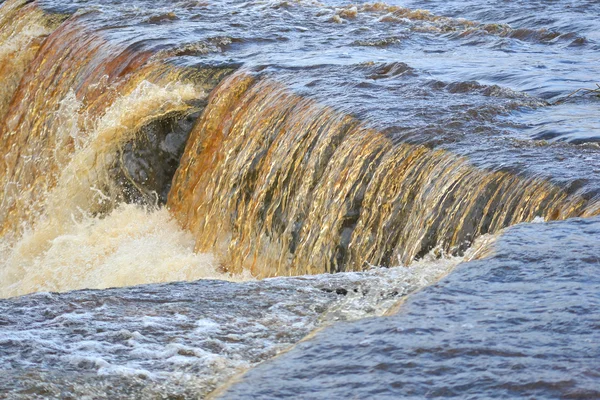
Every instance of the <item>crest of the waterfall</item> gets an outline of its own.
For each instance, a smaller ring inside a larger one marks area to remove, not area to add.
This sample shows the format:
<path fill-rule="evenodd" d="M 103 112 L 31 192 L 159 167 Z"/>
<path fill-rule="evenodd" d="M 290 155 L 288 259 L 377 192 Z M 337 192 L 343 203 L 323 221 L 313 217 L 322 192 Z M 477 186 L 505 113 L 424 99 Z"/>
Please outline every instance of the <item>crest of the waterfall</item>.
<path fill-rule="evenodd" d="M 373 265 L 405 265 L 437 248 L 448 254 L 460 254 L 479 236 L 538 217 L 553 220 L 597 213 L 597 204 L 576 195 L 571 195 L 545 180 L 476 168 L 465 159 L 448 152 L 419 145 L 396 144 L 383 133 L 367 127 L 354 118 L 292 93 L 281 84 L 239 71 L 221 83 L 213 92 L 203 116 L 192 133 L 171 190 L 168 206 L 183 225 L 195 234 L 197 251 L 213 251 L 227 270 L 237 272 L 247 269 L 259 277 L 296 275 L 366 269 Z"/>

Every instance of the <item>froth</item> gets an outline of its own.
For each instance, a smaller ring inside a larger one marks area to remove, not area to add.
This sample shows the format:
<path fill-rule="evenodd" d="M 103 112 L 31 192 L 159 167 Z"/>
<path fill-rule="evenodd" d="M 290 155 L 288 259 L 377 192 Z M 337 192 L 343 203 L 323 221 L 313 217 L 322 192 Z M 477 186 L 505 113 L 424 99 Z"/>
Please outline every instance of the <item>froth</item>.
<path fill-rule="evenodd" d="M 161 86 L 143 80 L 131 93 L 116 99 L 103 116 L 98 121 L 86 121 L 86 115 L 77 115 L 78 104 L 74 95 L 68 96 L 61 105 L 59 112 L 64 114 L 64 122 L 61 127 L 62 136 L 70 136 L 74 139 L 75 151 L 73 155 L 64 155 L 70 159 L 61 171 L 56 187 L 49 193 L 46 209 L 46 213 L 64 221 L 70 219 L 71 215 L 79 209 L 95 212 L 114 208 L 118 189 L 115 189 L 108 174 L 108 170 L 115 160 L 115 156 L 120 146 L 134 138 L 139 128 L 145 124 L 169 112 L 188 109 L 188 102 L 202 97 L 204 94 L 196 90 L 191 84 L 173 83 Z M 55 151 L 55 160 L 60 160 L 62 141 L 57 139 Z M 76 130 L 78 126 L 90 123 L 95 127 L 88 132 Z M 79 122 L 73 121 L 74 115 Z"/>
<path fill-rule="evenodd" d="M 183 231 L 171 217 L 166 209 L 149 210 L 133 205 L 122 205 L 104 218 L 83 217 L 80 222 L 72 222 L 59 236 L 49 239 L 44 227 L 25 235 L 16 245 L 11 247 L 5 244 L 0 254 L 5 261 L 0 269 L 0 297 L 14 296 L 39 291 L 61 291 L 85 288 L 104 288 L 173 281 L 185 281 L 201 279 L 242 280 L 243 276 L 235 277 L 218 272 L 214 259 L 210 254 L 194 253 L 194 241 L 190 233 Z"/>
<path fill-rule="evenodd" d="M 55 117 L 61 122 L 52 151 L 52 161 L 60 171 L 55 187 L 45 194 L 45 200 L 34 225 L 26 226 L 24 235 L 17 240 L 8 236 L 3 239 L 2 259 L 7 260 L 0 267 L 0 297 L 20 295 L 37 291 L 62 291 L 83 288 L 100 288 L 179 280 L 198 279 L 204 277 L 227 277 L 216 272 L 210 256 L 193 254 L 193 240 L 172 222 L 165 210 L 150 212 L 130 206 L 123 206 L 105 219 L 99 218 L 119 205 L 108 172 L 118 148 L 135 135 L 138 128 L 151 120 L 174 110 L 189 108 L 188 101 L 199 98 L 203 95 L 191 85 L 178 82 L 161 86 L 142 80 L 130 93 L 116 99 L 101 117 L 95 120 L 88 116 L 72 90 L 61 102 Z M 69 149 L 69 143 L 73 143 L 73 150 Z"/>

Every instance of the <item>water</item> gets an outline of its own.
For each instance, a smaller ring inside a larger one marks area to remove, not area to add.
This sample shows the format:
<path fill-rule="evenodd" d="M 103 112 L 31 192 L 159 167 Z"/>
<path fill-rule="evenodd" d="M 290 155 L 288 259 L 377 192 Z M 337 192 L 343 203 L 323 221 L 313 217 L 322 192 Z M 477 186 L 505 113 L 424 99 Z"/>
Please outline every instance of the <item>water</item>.
<path fill-rule="evenodd" d="M 123 398 L 204 397 L 216 389 L 225 397 L 391 397 L 598 398 L 597 280 L 600 197 L 598 93 L 575 90 L 600 84 L 598 1 L 518 1 L 492 5 L 484 1 L 393 1 L 375 4 L 340 1 L 99 1 L 0 1 L 0 186 L 0 288 L 1 398 Z"/>
<path fill-rule="evenodd" d="M 593 399 L 600 395 L 598 384 L 600 348 L 598 330 L 600 319 L 595 311 L 600 303 L 598 273 L 600 266 L 600 248 L 597 243 L 600 220 L 594 219 L 545 224 L 520 225 L 509 230 L 496 244 L 496 254 L 484 260 L 461 264 L 445 279 L 408 298 L 398 313 L 392 316 L 338 324 L 299 344 L 283 355 L 252 370 L 220 398 L 246 398 L 250 392 L 254 398 L 333 398 L 347 396 L 358 398 L 566 398 Z"/>
<path fill-rule="evenodd" d="M 116 289 L 74 291 L 66 293 L 40 293 L 0 301 L 0 360 L 0 387 L 4 396 L 17 399 L 57 397 L 62 398 L 161 398 L 177 396 L 188 398 L 203 397 L 235 375 L 281 353 L 318 327 L 371 315 L 382 315 L 403 296 L 435 281 L 452 269 L 462 258 L 441 260 L 424 260 L 409 268 L 375 268 L 366 272 L 269 279 L 255 282 L 237 283 L 207 279 L 186 283 L 175 283 Z"/>

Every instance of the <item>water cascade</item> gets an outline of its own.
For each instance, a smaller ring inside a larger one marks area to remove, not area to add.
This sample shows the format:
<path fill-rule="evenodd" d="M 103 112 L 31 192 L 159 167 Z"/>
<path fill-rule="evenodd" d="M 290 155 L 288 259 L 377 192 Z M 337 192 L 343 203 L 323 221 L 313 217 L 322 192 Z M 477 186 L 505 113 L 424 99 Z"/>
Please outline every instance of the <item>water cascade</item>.
<path fill-rule="evenodd" d="M 240 274 L 248 271 L 257 278 L 361 270 L 374 266 L 407 265 L 429 253 L 461 255 L 478 236 L 538 217 L 551 220 L 598 214 L 598 203 L 540 178 L 498 169 L 481 169 L 469 164 L 469 160 L 431 145 L 405 144 L 351 116 L 293 92 L 276 79 L 246 68 L 232 74 L 236 67 L 178 66 L 168 60 L 190 50 L 155 50 L 142 40 L 109 40 L 87 20 L 94 10 L 67 15 L 44 13 L 33 3 L 11 0 L 2 7 L 2 36 L 11 38 L 2 42 L 3 72 L 8 82 L 1 97 L 0 110 L 5 115 L 0 124 L 0 184 L 4 188 L 0 204 L 0 230 L 7 265 L 2 270 L 4 287 L 18 283 L 61 241 L 81 230 L 82 220 L 107 218 L 122 203 L 135 203 L 156 209 L 164 204 L 186 232 L 192 232 L 195 252 L 213 254 L 222 272 Z M 44 286 L 42 275 L 32 287 L 8 291 L 12 294 L 41 289 L 65 290 L 80 286 L 69 283 Z M 162 222 L 171 218 L 161 209 Z M 124 282 L 142 283 L 144 279 Z"/>
<path fill-rule="evenodd" d="M 360 121 L 292 93 L 280 84 L 255 78 L 251 74 L 239 73 L 223 81 L 212 94 L 205 112 L 191 134 L 167 204 L 183 226 L 195 234 L 197 251 L 214 251 L 226 269 L 237 272 L 246 268 L 259 277 L 311 274 L 365 269 L 372 265 L 405 265 L 437 248 L 448 254 L 456 254 L 465 250 L 476 237 L 537 217 L 553 220 L 598 213 L 598 205 L 540 179 L 519 176 L 509 172 L 481 170 L 470 165 L 468 161 L 449 152 L 420 145 L 397 143 L 382 133 L 364 126 Z"/>
<path fill-rule="evenodd" d="M 4 188 L 0 200 L 0 233 L 3 238 L 2 248 L 6 264 L 1 272 L 4 289 L 26 278 L 37 270 L 30 266 L 50 249 L 55 239 L 68 234 L 86 217 L 106 215 L 123 202 L 135 202 L 151 206 L 163 203 L 192 123 L 202 109 L 208 92 L 232 68 L 175 68 L 165 63 L 159 54 L 144 50 L 139 43 L 108 42 L 98 33 L 85 28 L 80 19 L 86 15 L 73 15 L 48 35 L 49 28 L 32 39 L 31 27 L 19 30 L 25 20 L 38 19 L 47 25 L 59 17 L 44 16 L 34 3 L 9 2 L 2 8 L 3 18 L 12 21 L 3 26 L 3 31 L 14 31 L 15 39 L 3 43 L 32 42 L 21 57 L 11 57 L 15 68 L 7 72 L 9 78 L 24 68 L 22 62 L 30 61 L 9 102 L 1 105 L 8 110 L 0 125 L 0 145 L 3 161 L 0 165 L 0 185 Z M 55 285 L 43 284 L 56 273 L 50 270 L 36 285 L 6 292 L 16 294 L 38 289 L 62 290 L 79 287 L 77 282 Z M 23 15 L 14 21 L 9 14 L 15 9 Z"/>
<path fill-rule="evenodd" d="M 404 1 L 399 4 L 302 0 L 71 0 L 0 0 L 0 399 L 51 398 L 403 398 L 407 397 L 482 398 L 598 398 L 600 255 L 600 146 L 598 64 L 600 2 L 593 0 L 515 1 L 492 5 L 486 0 Z"/>

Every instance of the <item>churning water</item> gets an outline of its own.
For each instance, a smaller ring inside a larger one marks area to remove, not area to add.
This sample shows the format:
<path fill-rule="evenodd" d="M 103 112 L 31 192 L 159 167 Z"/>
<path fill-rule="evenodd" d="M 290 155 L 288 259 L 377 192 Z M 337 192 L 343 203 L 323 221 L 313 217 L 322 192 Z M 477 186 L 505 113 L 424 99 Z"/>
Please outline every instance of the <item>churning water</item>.
<path fill-rule="evenodd" d="M 376 3 L 336 1 L 198 1 L 0 0 L 0 299 L 0 397 L 15 398 L 278 398 L 481 397 L 600 398 L 599 270 L 600 266 L 600 125 L 598 121 L 600 62 L 600 3 L 593 1 L 407 1 Z"/>

